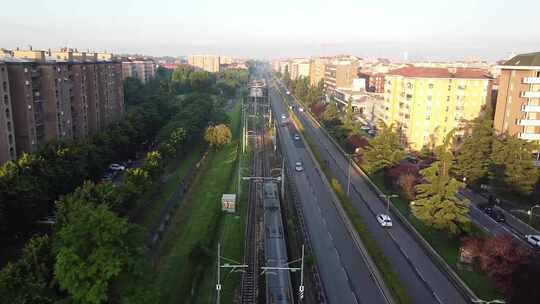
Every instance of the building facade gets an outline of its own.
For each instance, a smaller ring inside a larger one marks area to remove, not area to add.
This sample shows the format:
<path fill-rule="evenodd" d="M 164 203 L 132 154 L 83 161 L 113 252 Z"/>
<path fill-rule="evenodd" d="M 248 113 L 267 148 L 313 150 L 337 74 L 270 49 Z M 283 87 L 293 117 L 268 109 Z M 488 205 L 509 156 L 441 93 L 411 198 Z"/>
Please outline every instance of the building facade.
<path fill-rule="evenodd" d="M 9 91 L 10 91 L 7 66 L 0 62 L 0 96 L 1 100 L 0 105 L 0 163 L 2 163 L 16 159 L 16 153 L 15 138 L 12 113 L 13 113 L 11 100 Z"/>
<path fill-rule="evenodd" d="M 328 100 L 332 99 L 335 94 L 336 89 L 341 88 L 351 88 L 354 80 L 357 76 L 357 72 L 358 68 L 357 63 L 353 61 L 335 61 L 330 64 L 326 65 L 325 70 L 324 84 L 325 88 L 325 93 Z"/>
<path fill-rule="evenodd" d="M 188 64 L 195 67 L 202 69 L 202 70 L 210 72 L 215 73 L 220 71 L 220 56 L 212 55 L 191 55 L 189 56 L 188 57 Z"/>
<path fill-rule="evenodd" d="M 504 63 L 501 67 L 501 74 L 499 79 L 498 94 L 494 122 L 494 127 L 499 134 L 508 134 L 526 140 L 540 142 L 540 52 L 534 53 L 518 55 Z"/>
<path fill-rule="evenodd" d="M 366 89 L 368 92 L 377 93 L 384 93 L 385 74 L 381 73 L 359 72 L 358 75 L 359 78 L 365 79 L 366 83 Z"/>
<path fill-rule="evenodd" d="M 385 106 L 384 122 L 388 125 L 394 125 L 401 134 L 402 143 L 413 150 L 419 150 L 426 147 L 431 149 L 442 143 L 446 135 L 455 128 L 457 129 L 457 139 L 462 134 L 466 123 L 480 116 L 490 103 L 492 79 L 486 71 L 481 69 L 404 67 L 389 72 L 386 76 L 385 93 L 384 92 Z"/>
<path fill-rule="evenodd" d="M 129 77 L 135 78 L 139 79 L 142 83 L 146 83 L 155 77 L 156 67 L 155 63 L 150 60 L 134 60 L 132 61 L 122 61 L 122 76 L 124 80 Z"/>
<path fill-rule="evenodd" d="M 0 163 L 13 159 L 25 152 L 34 152 L 48 141 L 55 140 L 67 140 L 84 138 L 106 128 L 109 125 L 118 121 L 124 113 L 122 67 L 120 62 L 99 60 L 100 56 L 95 53 L 80 53 L 69 50 L 62 50 L 55 52 L 34 51 L 30 50 L 22 51 L 16 50 L 11 57 L 3 57 L 0 61 L 2 89 L 0 95 L 4 100 L 2 107 L 4 113 L 7 108 L 11 118 L 5 114 L 0 120 L 0 124 L 6 124 L 6 130 L 10 130 L 7 143 L 3 139 L 4 134 L 0 132 Z M 4 156 L 3 151 L 9 151 L 9 159 Z M 103 53 L 100 58 L 113 58 Z"/>
<path fill-rule="evenodd" d="M 301 60 L 296 60 L 291 63 L 291 67 L 290 76 L 292 80 L 297 79 L 302 77 L 306 78 L 310 76 L 310 63 L 309 61 Z"/>
<path fill-rule="evenodd" d="M 310 85 L 312 86 L 316 86 L 321 82 L 319 81 L 324 80 L 325 74 L 325 70 L 327 63 L 328 65 L 329 60 L 324 58 L 316 58 L 311 61 L 310 66 L 310 70 L 309 74 L 310 80 Z"/>

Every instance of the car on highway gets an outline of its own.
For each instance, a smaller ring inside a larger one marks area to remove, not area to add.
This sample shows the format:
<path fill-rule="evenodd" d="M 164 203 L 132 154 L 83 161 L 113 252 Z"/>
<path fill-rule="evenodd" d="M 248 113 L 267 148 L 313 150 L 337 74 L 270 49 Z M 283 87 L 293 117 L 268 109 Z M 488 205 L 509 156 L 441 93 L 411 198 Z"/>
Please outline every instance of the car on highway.
<path fill-rule="evenodd" d="M 300 112 L 304 112 L 304 108 L 302 107 L 300 107 L 299 110 Z"/>
<path fill-rule="evenodd" d="M 540 235 L 525 235 L 524 237 L 526 241 L 536 249 L 540 249 Z"/>
<path fill-rule="evenodd" d="M 491 213 L 491 214 L 488 215 L 496 221 L 500 223 L 505 223 L 506 221 L 506 219 L 502 211 L 495 209 L 493 209 Z"/>
<path fill-rule="evenodd" d="M 290 92 L 288 91 L 285 92 L 287 93 L 285 94 L 290 95 Z"/>
<path fill-rule="evenodd" d="M 303 170 L 303 167 L 302 162 L 299 161 L 295 163 L 295 171 L 300 172 L 304 171 Z"/>
<path fill-rule="evenodd" d="M 382 227 L 392 227 L 392 221 L 389 215 L 383 214 L 379 214 L 376 216 L 377 220 Z"/>
<path fill-rule="evenodd" d="M 124 171 L 126 169 L 125 166 L 123 166 L 119 164 L 114 163 L 109 166 L 109 170 L 116 171 Z"/>
<path fill-rule="evenodd" d="M 287 118 L 285 114 L 281 114 L 281 118 L 284 119 L 286 119 Z"/>
<path fill-rule="evenodd" d="M 366 125 L 363 125 L 359 128 L 364 131 L 369 131 L 371 129 L 370 126 Z"/>
<path fill-rule="evenodd" d="M 294 140 L 300 140 L 300 138 L 299 134 L 294 134 Z"/>

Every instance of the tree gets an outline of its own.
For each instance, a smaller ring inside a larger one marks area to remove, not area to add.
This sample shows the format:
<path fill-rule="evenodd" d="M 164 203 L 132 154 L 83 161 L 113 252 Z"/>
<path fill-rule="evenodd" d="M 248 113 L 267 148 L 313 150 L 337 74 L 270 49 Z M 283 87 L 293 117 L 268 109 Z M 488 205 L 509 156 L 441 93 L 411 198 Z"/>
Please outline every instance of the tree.
<path fill-rule="evenodd" d="M 468 184 L 476 184 L 483 179 L 487 177 L 489 172 L 490 158 L 494 138 L 494 131 L 492 127 L 492 120 L 484 117 L 473 122 L 471 136 L 466 138 L 461 147 L 456 158 L 455 172 L 460 176 L 466 177 Z"/>
<path fill-rule="evenodd" d="M 495 237 L 488 238 L 484 244 L 484 248 L 481 253 L 480 261 L 483 270 L 505 294 L 509 294 L 512 290 L 512 280 L 514 273 L 519 266 L 528 262 L 528 261 L 531 256 L 531 252 L 515 242 L 509 234 Z"/>
<path fill-rule="evenodd" d="M 195 71 L 190 74 L 190 85 L 193 90 L 200 92 L 208 92 L 215 83 L 216 79 L 215 76 L 210 73 L 206 71 Z"/>
<path fill-rule="evenodd" d="M 531 142 L 509 136 L 503 138 L 494 140 L 493 147 L 493 152 L 491 158 L 493 164 L 491 170 L 491 177 L 497 183 L 504 186 L 508 189 L 522 195 L 530 194 L 534 186 L 538 182 L 539 172 L 533 162 L 533 151 L 537 150 L 538 146 Z"/>
<path fill-rule="evenodd" d="M 344 128 L 345 128 L 350 131 L 354 131 L 355 128 L 354 123 L 354 113 L 352 103 L 352 97 L 349 97 L 348 101 L 347 102 L 346 109 L 343 121 Z"/>
<path fill-rule="evenodd" d="M 211 147 L 220 148 L 230 143 L 232 138 L 231 130 L 224 124 L 213 126 L 209 126 L 206 131 L 205 136 L 205 140 L 209 143 Z"/>
<path fill-rule="evenodd" d="M 46 235 L 32 237 L 25 246 L 19 259 L 15 262 L 7 264 L 0 272 L 0 291 L 3 303 L 33 303 L 38 304 L 55 303 L 55 300 L 59 299 L 58 287 L 53 278 L 53 273 L 54 257 L 52 253 L 51 242 L 50 238 Z"/>
<path fill-rule="evenodd" d="M 326 107 L 323 114 L 322 115 L 323 123 L 328 126 L 329 125 L 338 125 L 341 123 L 340 120 L 340 115 L 337 106 L 334 102 L 330 102 Z"/>
<path fill-rule="evenodd" d="M 54 269 L 54 274 L 60 285 L 64 289 L 79 303 L 88 303 L 97 304 L 106 302 L 108 298 L 108 291 L 111 281 L 123 271 L 133 271 L 142 255 L 141 241 L 138 228 L 113 213 L 106 204 L 93 205 L 83 201 L 75 201 L 71 207 L 60 209 L 69 212 L 61 216 L 68 220 L 58 229 L 54 243 L 54 251 L 56 258 Z"/>
<path fill-rule="evenodd" d="M 398 133 L 394 130 L 393 125 L 388 126 L 381 122 L 380 132 L 375 137 L 369 141 L 369 145 L 362 151 L 362 157 L 364 166 L 369 173 L 374 173 L 386 168 L 396 165 L 406 154 L 400 143 L 400 139 Z"/>
<path fill-rule="evenodd" d="M 470 221 L 468 213 L 469 211 L 469 201 L 465 199 L 459 199 L 456 195 L 459 189 L 465 185 L 448 175 L 454 158 L 450 148 L 454 131 L 453 130 L 447 134 L 443 144 L 436 149 L 437 160 L 429 167 L 420 171 L 425 183 L 416 186 L 417 193 L 415 202 L 412 205 L 412 214 L 427 225 L 439 229 L 443 229 L 453 234 L 468 230 Z"/>

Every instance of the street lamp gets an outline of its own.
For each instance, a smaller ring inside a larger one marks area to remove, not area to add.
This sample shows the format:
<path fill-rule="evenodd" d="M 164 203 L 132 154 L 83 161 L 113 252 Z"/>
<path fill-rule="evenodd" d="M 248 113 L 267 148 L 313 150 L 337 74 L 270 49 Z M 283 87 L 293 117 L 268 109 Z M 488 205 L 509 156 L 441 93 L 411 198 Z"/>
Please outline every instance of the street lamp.
<path fill-rule="evenodd" d="M 387 203 L 387 212 L 389 212 L 390 200 L 391 198 L 398 197 L 398 195 L 394 194 L 388 195 L 384 194 L 380 194 L 380 197 L 386 199 Z"/>
<path fill-rule="evenodd" d="M 536 208 L 540 208 L 540 205 L 538 204 L 537 204 L 533 206 L 527 211 L 527 213 L 529 216 L 529 224 L 532 220 L 533 214 L 534 209 Z"/>
<path fill-rule="evenodd" d="M 353 154 L 346 154 L 348 162 L 347 179 L 347 195 L 348 197 L 350 192 L 351 176 L 351 167 L 352 155 L 355 155 Z"/>

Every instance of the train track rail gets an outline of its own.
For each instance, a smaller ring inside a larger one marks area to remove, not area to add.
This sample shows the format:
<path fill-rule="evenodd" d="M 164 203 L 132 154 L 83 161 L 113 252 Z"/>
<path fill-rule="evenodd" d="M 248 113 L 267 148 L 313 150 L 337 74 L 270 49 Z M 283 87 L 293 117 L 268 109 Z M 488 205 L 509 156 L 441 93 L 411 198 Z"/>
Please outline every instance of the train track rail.
<path fill-rule="evenodd" d="M 259 275 L 258 271 L 259 267 L 259 245 L 260 243 L 258 230 L 259 220 L 259 210 L 262 206 L 262 184 L 251 179 L 249 190 L 249 202 L 247 223 L 245 237 L 244 263 L 248 266 L 247 270 L 242 275 L 240 293 L 240 303 L 245 304 L 251 304 L 256 303 L 259 296 Z M 252 176 L 262 177 L 270 175 L 266 155 L 264 130 L 264 126 L 260 126 L 258 122 L 252 122 L 251 126 L 254 131 L 253 141 Z M 258 107 L 259 111 L 263 107 Z"/>

